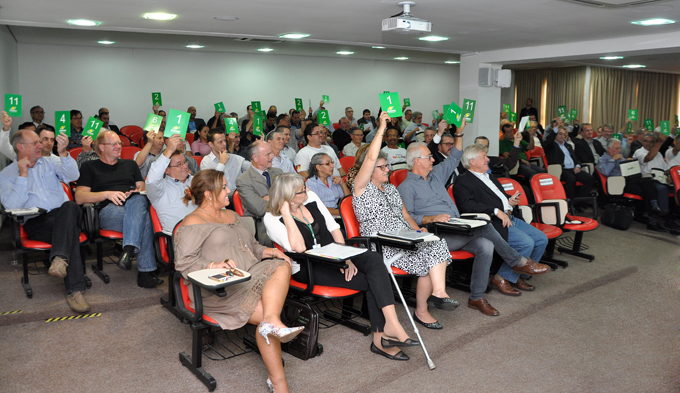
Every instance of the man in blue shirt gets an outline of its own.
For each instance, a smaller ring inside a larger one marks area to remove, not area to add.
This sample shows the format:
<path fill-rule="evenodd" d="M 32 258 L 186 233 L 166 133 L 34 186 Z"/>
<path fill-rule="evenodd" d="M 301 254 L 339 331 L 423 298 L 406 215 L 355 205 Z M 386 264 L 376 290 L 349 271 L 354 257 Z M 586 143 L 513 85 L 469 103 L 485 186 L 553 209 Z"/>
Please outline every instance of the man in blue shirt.
<path fill-rule="evenodd" d="M 40 241 L 51 244 L 49 274 L 63 279 L 66 287 L 68 305 L 76 312 L 86 312 L 91 309 L 83 294 L 86 288 L 83 265 L 80 252 L 80 232 L 81 208 L 66 196 L 60 180 L 67 183 L 79 179 L 79 173 L 76 162 L 67 152 L 68 138 L 63 134 L 57 136 L 59 159 L 41 156 L 42 147 L 38 134 L 31 130 L 20 130 L 12 138 L 12 144 L 17 160 L 0 172 L 0 201 L 6 209 L 15 209 L 37 207 L 47 210 L 46 214 L 31 217 L 23 225 L 29 239 Z"/>

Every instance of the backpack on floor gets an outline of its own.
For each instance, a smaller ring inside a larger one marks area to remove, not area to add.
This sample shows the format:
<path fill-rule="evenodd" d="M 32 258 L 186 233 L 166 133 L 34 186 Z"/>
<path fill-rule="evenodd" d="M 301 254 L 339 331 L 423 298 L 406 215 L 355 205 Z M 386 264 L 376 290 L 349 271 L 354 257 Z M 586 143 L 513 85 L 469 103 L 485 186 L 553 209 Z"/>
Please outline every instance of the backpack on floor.
<path fill-rule="evenodd" d="M 319 321 L 318 313 L 307 304 L 291 299 L 286 299 L 282 311 L 281 320 L 287 327 L 293 327 L 304 326 L 304 329 L 296 338 L 289 342 L 281 345 L 282 350 L 300 359 L 305 360 L 320 355 L 323 351 L 323 346 L 318 343 Z"/>
<path fill-rule="evenodd" d="M 634 216 L 634 212 L 632 208 L 626 206 L 622 206 L 614 203 L 609 203 L 605 206 L 602 218 L 603 224 L 619 230 L 628 230 L 633 222 Z"/>

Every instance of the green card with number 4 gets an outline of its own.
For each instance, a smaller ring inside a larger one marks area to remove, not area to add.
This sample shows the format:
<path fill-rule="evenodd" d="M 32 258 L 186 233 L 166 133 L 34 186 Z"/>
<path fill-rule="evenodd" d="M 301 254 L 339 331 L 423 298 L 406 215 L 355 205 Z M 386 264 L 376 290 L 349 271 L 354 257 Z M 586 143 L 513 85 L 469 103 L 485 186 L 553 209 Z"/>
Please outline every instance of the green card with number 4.
<path fill-rule="evenodd" d="M 214 103 L 215 111 L 221 113 L 227 112 L 226 111 L 226 110 L 223 103 L 224 102 Z"/>
<path fill-rule="evenodd" d="M 260 136 L 260 137 L 264 136 L 264 117 L 259 114 L 255 114 L 253 118 L 253 135 L 256 136 Z"/>
<path fill-rule="evenodd" d="M 445 118 L 448 124 L 453 124 L 460 128 L 463 120 L 463 111 L 454 101 L 448 106 Z"/>
<path fill-rule="evenodd" d="M 628 110 L 628 118 L 632 121 L 637 121 L 638 119 L 638 110 L 636 109 L 632 109 Z"/>
<path fill-rule="evenodd" d="M 70 111 L 55 111 L 55 123 L 56 137 L 61 133 L 65 134 L 67 137 L 71 137 L 70 118 Z"/>
<path fill-rule="evenodd" d="M 162 116 L 156 115 L 152 113 L 150 113 L 147 118 L 146 125 L 145 123 L 144 130 L 147 131 L 153 131 L 154 133 L 158 133 L 162 122 Z"/>
<path fill-rule="evenodd" d="M 226 130 L 227 134 L 234 133 L 234 132 L 238 133 L 239 132 L 238 125 L 238 119 L 234 118 L 224 118 L 225 122 Z"/>
<path fill-rule="evenodd" d="M 167 120 L 165 129 L 164 134 L 165 137 L 170 137 L 176 134 L 180 134 L 181 138 L 185 139 L 187 131 L 190 115 L 189 113 L 178 110 L 170 109 L 167 115 Z"/>
<path fill-rule="evenodd" d="M 401 117 L 403 114 L 398 93 L 394 92 L 392 93 L 385 93 L 379 94 L 381 109 L 385 112 L 392 118 L 397 117 Z"/>
<path fill-rule="evenodd" d="M 295 105 L 296 111 L 300 112 L 304 109 L 303 106 L 303 100 L 300 98 L 295 98 Z"/>
<path fill-rule="evenodd" d="M 82 135 L 83 137 L 90 136 L 94 140 L 96 139 L 103 124 L 103 122 L 93 117 L 90 117 L 84 125 Z"/>
<path fill-rule="evenodd" d="M 22 117 L 22 95 L 5 94 L 5 110 L 9 116 L 14 117 Z"/>
<path fill-rule="evenodd" d="M 649 131 L 653 131 L 654 127 L 653 120 L 651 119 L 645 119 L 644 121 L 644 125 L 645 129 Z"/>
<path fill-rule="evenodd" d="M 662 121 L 660 122 L 661 132 L 666 135 L 670 135 L 670 121 Z"/>
<path fill-rule="evenodd" d="M 328 110 L 322 110 L 317 112 L 317 118 L 318 124 L 320 124 L 326 126 L 330 126 L 331 124 L 328 112 Z"/>
<path fill-rule="evenodd" d="M 473 123 L 474 115 L 476 104 L 476 100 L 464 99 L 463 105 L 462 110 L 463 108 L 464 117 L 467 123 Z"/>
<path fill-rule="evenodd" d="M 157 105 L 162 106 L 162 100 L 161 93 L 159 92 L 153 92 L 152 95 L 152 105 Z"/>
<path fill-rule="evenodd" d="M 410 98 L 404 98 L 404 106 L 409 107 L 411 105 Z"/>

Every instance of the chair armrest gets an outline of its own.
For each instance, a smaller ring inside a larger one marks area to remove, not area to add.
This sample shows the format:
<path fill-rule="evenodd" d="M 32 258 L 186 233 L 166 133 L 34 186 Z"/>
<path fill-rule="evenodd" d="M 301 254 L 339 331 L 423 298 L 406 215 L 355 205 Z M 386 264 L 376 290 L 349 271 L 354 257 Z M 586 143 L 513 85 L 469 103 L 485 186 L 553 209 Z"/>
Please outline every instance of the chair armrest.
<path fill-rule="evenodd" d="M 562 226 L 564 224 L 559 222 L 562 215 L 559 202 L 541 202 L 539 203 L 535 203 L 533 207 L 534 219 L 539 223 L 558 226 Z M 555 216 L 550 220 L 546 221 L 543 216 L 541 207 L 550 207 L 554 208 L 555 212 Z"/>
<path fill-rule="evenodd" d="M 491 222 L 491 218 L 488 214 L 484 213 L 463 213 L 459 216 L 462 218 L 471 219 L 478 219 L 487 221 L 489 223 Z"/>
<path fill-rule="evenodd" d="M 99 231 L 99 203 L 86 203 L 82 205 L 84 212 L 84 216 L 85 232 L 89 239 L 94 239 L 98 237 Z"/>
<path fill-rule="evenodd" d="M 573 197 L 575 198 L 571 198 L 568 202 L 571 208 L 575 202 L 583 201 L 587 202 L 592 203 L 593 207 L 593 219 L 595 219 L 596 220 L 598 216 L 597 203 L 596 197 Z"/>
<path fill-rule="evenodd" d="M 170 268 L 174 269 L 174 253 L 172 249 L 172 237 L 164 232 L 155 232 L 153 244 L 157 263 L 165 265 L 166 263 Z M 160 241 L 161 237 L 166 239 L 166 251 L 168 255 L 168 260 L 167 264 L 161 257 Z"/>

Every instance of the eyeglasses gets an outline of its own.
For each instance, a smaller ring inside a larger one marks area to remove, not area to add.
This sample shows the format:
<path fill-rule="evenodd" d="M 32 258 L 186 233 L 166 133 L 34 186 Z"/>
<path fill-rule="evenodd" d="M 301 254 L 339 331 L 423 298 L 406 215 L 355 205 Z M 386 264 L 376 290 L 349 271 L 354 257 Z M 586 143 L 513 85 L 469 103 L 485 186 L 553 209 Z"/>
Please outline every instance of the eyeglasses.
<path fill-rule="evenodd" d="M 320 163 L 316 165 L 319 165 L 332 166 L 335 164 L 333 163 L 335 162 L 331 161 L 326 163 Z"/>
<path fill-rule="evenodd" d="M 188 166 L 188 162 L 185 160 L 180 162 L 175 165 L 167 165 L 170 167 L 177 167 L 179 168 L 184 166 Z"/>
<path fill-rule="evenodd" d="M 431 160 L 433 157 L 434 156 L 430 155 L 428 156 L 414 157 L 417 158 L 426 159 Z"/>
<path fill-rule="evenodd" d="M 385 165 L 378 165 L 375 167 L 383 171 L 387 169 L 389 169 L 389 165 L 387 164 L 383 164 Z"/>
<path fill-rule="evenodd" d="M 312 133 L 308 136 L 326 135 L 324 134 L 326 133 L 321 132 L 317 133 Z"/>
<path fill-rule="evenodd" d="M 121 142 L 114 142 L 110 143 L 100 143 L 100 145 L 104 145 L 119 146 L 123 146 L 123 143 Z"/>
<path fill-rule="evenodd" d="M 295 195 L 299 195 L 308 193 L 307 192 L 307 190 L 306 186 L 300 191 L 295 193 Z"/>
<path fill-rule="evenodd" d="M 39 114 L 43 114 L 46 113 L 42 110 L 38 111 L 37 109 L 36 111 L 32 111 L 31 113 Z"/>
<path fill-rule="evenodd" d="M 447 146 L 451 146 L 455 144 L 452 142 L 448 142 L 446 143 L 439 143 L 442 145 Z"/>

